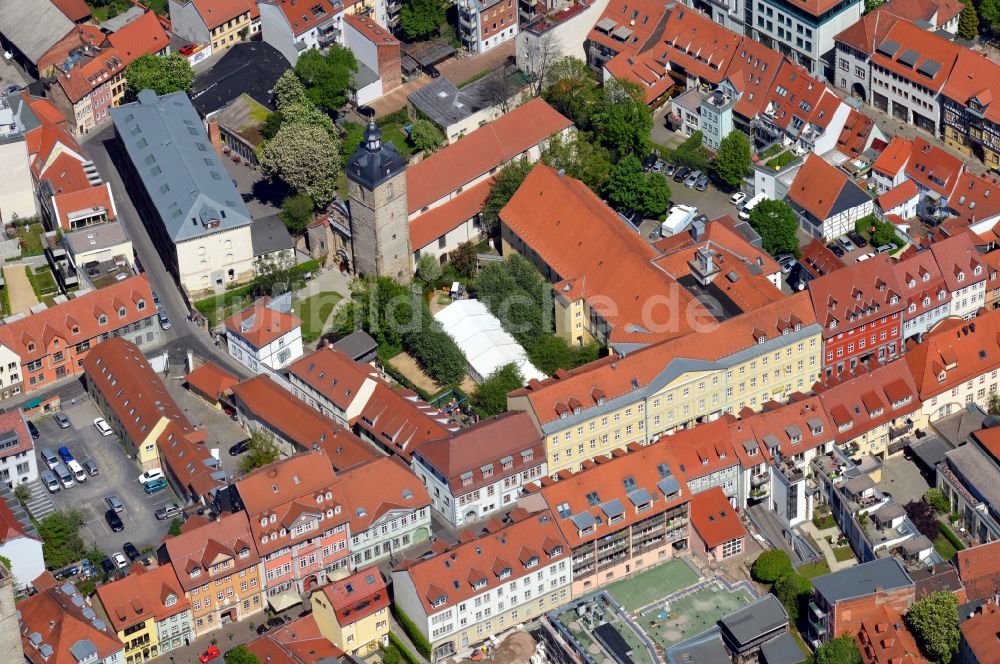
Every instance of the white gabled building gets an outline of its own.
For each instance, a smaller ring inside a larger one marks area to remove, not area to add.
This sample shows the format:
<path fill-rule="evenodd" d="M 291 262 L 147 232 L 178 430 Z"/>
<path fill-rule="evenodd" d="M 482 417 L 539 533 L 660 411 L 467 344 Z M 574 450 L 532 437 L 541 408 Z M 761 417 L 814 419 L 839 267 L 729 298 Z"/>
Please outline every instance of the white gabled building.
<path fill-rule="evenodd" d="M 322 50 L 334 43 L 343 44 L 343 30 L 342 25 L 344 13 L 343 4 L 337 0 L 313 0 L 312 2 L 291 0 L 262 0 L 259 4 L 262 40 L 277 49 L 294 66 L 300 54 L 310 49 Z"/>
<path fill-rule="evenodd" d="M 496 528 L 497 521 L 488 522 L 488 533 L 429 558 L 401 566 L 393 573 L 394 602 L 412 621 L 432 645 L 432 662 L 467 651 L 488 637 L 532 620 L 552 608 L 569 601 L 572 582 L 572 566 L 569 561 L 570 549 L 548 510 L 520 517 L 507 527 Z"/>
<path fill-rule="evenodd" d="M 342 426 L 350 429 L 353 420 L 359 416 L 372 395 L 379 380 L 377 370 L 371 365 L 355 361 L 340 351 L 325 345 L 314 352 L 295 361 L 289 367 L 288 379 L 294 395 L 322 414 L 334 419 Z"/>
<path fill-rule="evenodd" d="M 18 485 L 34 481 L 38 476 L 37 463 L 32 438 L 28 431 L 26 421 L 21 410 L 16 408 L 4 413 L 0 413 L 0 480 L 12 489 Z"/>
<path fill-rule="evenodd" d="M 283 369 L 303 354 L 302 332 L 302 321 L 290 312 L 290 297 L 283 296 L 273 300 L 269 297 L 262 298 L 249 307 L 227 319 L 225 323 L 227 335 L 227 346 L 230 355 L 255 373 L 268 373 Z"/>
<path fill-rule="evenodd" d="M 412 468 L 427 489 L 434 509 L 453 525 L 459 528 L 468 522 L 476 521 L 514 504 L 521 492 L 521 487 L 546 476 L 546 461 L 543 443 L 529 415 L 524 412 L 509 412 L 487 420 L 447 437 L 425 443 L 413 451 Z"/>

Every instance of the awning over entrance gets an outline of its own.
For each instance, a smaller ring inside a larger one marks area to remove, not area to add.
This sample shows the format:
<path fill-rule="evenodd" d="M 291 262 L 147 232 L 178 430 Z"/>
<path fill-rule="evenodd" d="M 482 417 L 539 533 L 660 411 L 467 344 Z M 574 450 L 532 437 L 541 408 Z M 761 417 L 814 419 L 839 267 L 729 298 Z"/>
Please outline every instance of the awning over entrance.
<path fill-rule="evenodd" d="M 267 601 L 274 612 L 280 612 L 302 602 L 301 598 L 296 588 L 291 588 L 275 595 L 267 597 Z"/>

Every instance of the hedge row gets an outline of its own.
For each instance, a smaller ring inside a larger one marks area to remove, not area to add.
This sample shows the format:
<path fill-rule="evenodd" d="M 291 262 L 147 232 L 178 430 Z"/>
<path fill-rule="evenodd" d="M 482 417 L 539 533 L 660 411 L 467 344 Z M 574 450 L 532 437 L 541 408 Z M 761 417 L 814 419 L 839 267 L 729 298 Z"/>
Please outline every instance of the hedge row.
<path fill-rule="evenodd" d="M 938 526 L 941 533 L 952 545 L 957 550 L 965 550 L 965 546 L 945 523 L 939 521 Z"/>
<path fill-rule="evenodd" d="M 392 608 L 396 618 L 414 645 L 421 654 L 428 658 L 431 656 L 431 645 L 413 622 L 398 605 L 394 604 Z"/>
<path fill-rule="evenodd" d="M 395 647 L 403 659 L 409 664 L 422 664 L 422 660 L 419 659 L 414 655 L 409 650 L 397 636 L 391 632 L 388 635 L 390 644 Z"/>

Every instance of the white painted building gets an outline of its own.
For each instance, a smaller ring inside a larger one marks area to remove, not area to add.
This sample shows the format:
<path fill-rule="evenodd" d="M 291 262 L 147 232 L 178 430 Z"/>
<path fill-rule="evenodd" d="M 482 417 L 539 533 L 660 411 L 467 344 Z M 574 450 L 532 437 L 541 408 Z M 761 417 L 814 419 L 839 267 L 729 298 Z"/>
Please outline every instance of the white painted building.
<path fill-rule="evenodd" d="M 524 485 L 539 481 L 546 473 L 546 458 L 543 444 L 528 414 L 524 412 L 511 412 L 478 423 L 449 437 L 425 443 L 414 452 L 411 463 L 414 471 L 427 489 L 434 509 L 453 525 L 459 527 L 511 507 L 516 501 Z"/>
<path fill-rule="evenodd" d="M 46 570 L 41 539 L 31 522 L 27 514 L 14 497 L 8 490 L 4 489 L 0 491 L 0 555 L 10 560 L 11 571 L 18 589 L 24 589 Z"/>
<path fill-rule="evenodd" d="M 6 345 L 0 344 L 0 401 L 21 393 L 23 388 L 23 377 L 21 373 L 21 365 L 20 356 Z"/>
<path fill-rule="evenodd" d="M 749 22 L 746 26 L 746 34 L 787 56 L 808 69 L 814 75 L 823 75 L 834 63 L 834 37 L 861 18 L 864 7 L 864 0 L 825 0 L 818 2 L 803 3 L 797 0 L 745 0 Z"/>
<path fill-rule="evenodd" d="M 569 547 L 548 510 L 532 515 L 469 542 L 456 544 L 450 549 L 430 558 L 418 561 L 392 574 L 395 606 L 401 608 L 431 644 L 433 662 L 458 653 L 465 653 L 491 636 L 532 620 L 549 610 L 571 600 L 572 574 Z"/>
<path fill-rule="evenodd" d="M 269 296 L 262 298 L 249 307 L 226 320 L 227 344 L 229 355 L 256 373 L 280 371 L 303 354 L 302 332 L 302 321 L 290 312 L 291 306 L 290 294 L 272 300 Z"/>
<path fill-rule="evenodd" d="M 5 413 L 0 413 L 0 480 L 6 483 L 9 488 L 33 481 L 38 477 L 37 463 L 34 451 L 33 440 L 27 428 L 27 424 L 22 411 L 18 408 L 14 408 Z"/>
<path fill-rule="evenodd" d="M 288 378 L 293 394 L 318 412 L 337 421 L 342 426 L 349 429 L 354 419 L 358 417 L 372 395 L 379 380 L 378 373 L 371 365 L 355 361 L 341 352 L 328 346 L 323 346 L 318 350 L 295 361 L 289 367 Z"/>
<path fill-rule="evenodd" d="M 27 143 L 22 137 L 0 141 L 0 177 L 4 183 L 0 191 L 0 223 L 9 224 L 19 218 L 28 218 L 37 215 L 39 211 L 27 151 Z M 0 98 L 0 123 L 3 123 L 3 114 L 12 112 L 6 107 L 4 99 Z"/>
<path fill-rule="evenodd" d="M 321 50 L 336 42 L 343 45 L 342 26 L 344 11 L 342 3 L 338 1 L 324 0 L 297 3 L 296 0 L 261 0 L 259 4 L 262 39 L 275 48 L 294 66 L 300 54 L 309 49 Z"/>

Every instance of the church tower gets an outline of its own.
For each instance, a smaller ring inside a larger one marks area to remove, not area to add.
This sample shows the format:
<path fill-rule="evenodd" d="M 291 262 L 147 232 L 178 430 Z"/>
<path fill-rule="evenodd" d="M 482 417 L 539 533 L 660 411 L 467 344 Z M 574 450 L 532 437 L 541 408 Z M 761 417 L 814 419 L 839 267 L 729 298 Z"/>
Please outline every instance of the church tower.
<path fill-rule="evenodd" d="M 405 169 L 407 164 L 391 142 L 382 143 L 380 129 L 372 121 L 367 127 L 364 139 L 348 161 L 346 173 L 349 183 L 349 196 L 354 264 L 358 274 L 391 277 L 405 283 L 410 281 L 412 272 Z"/>

